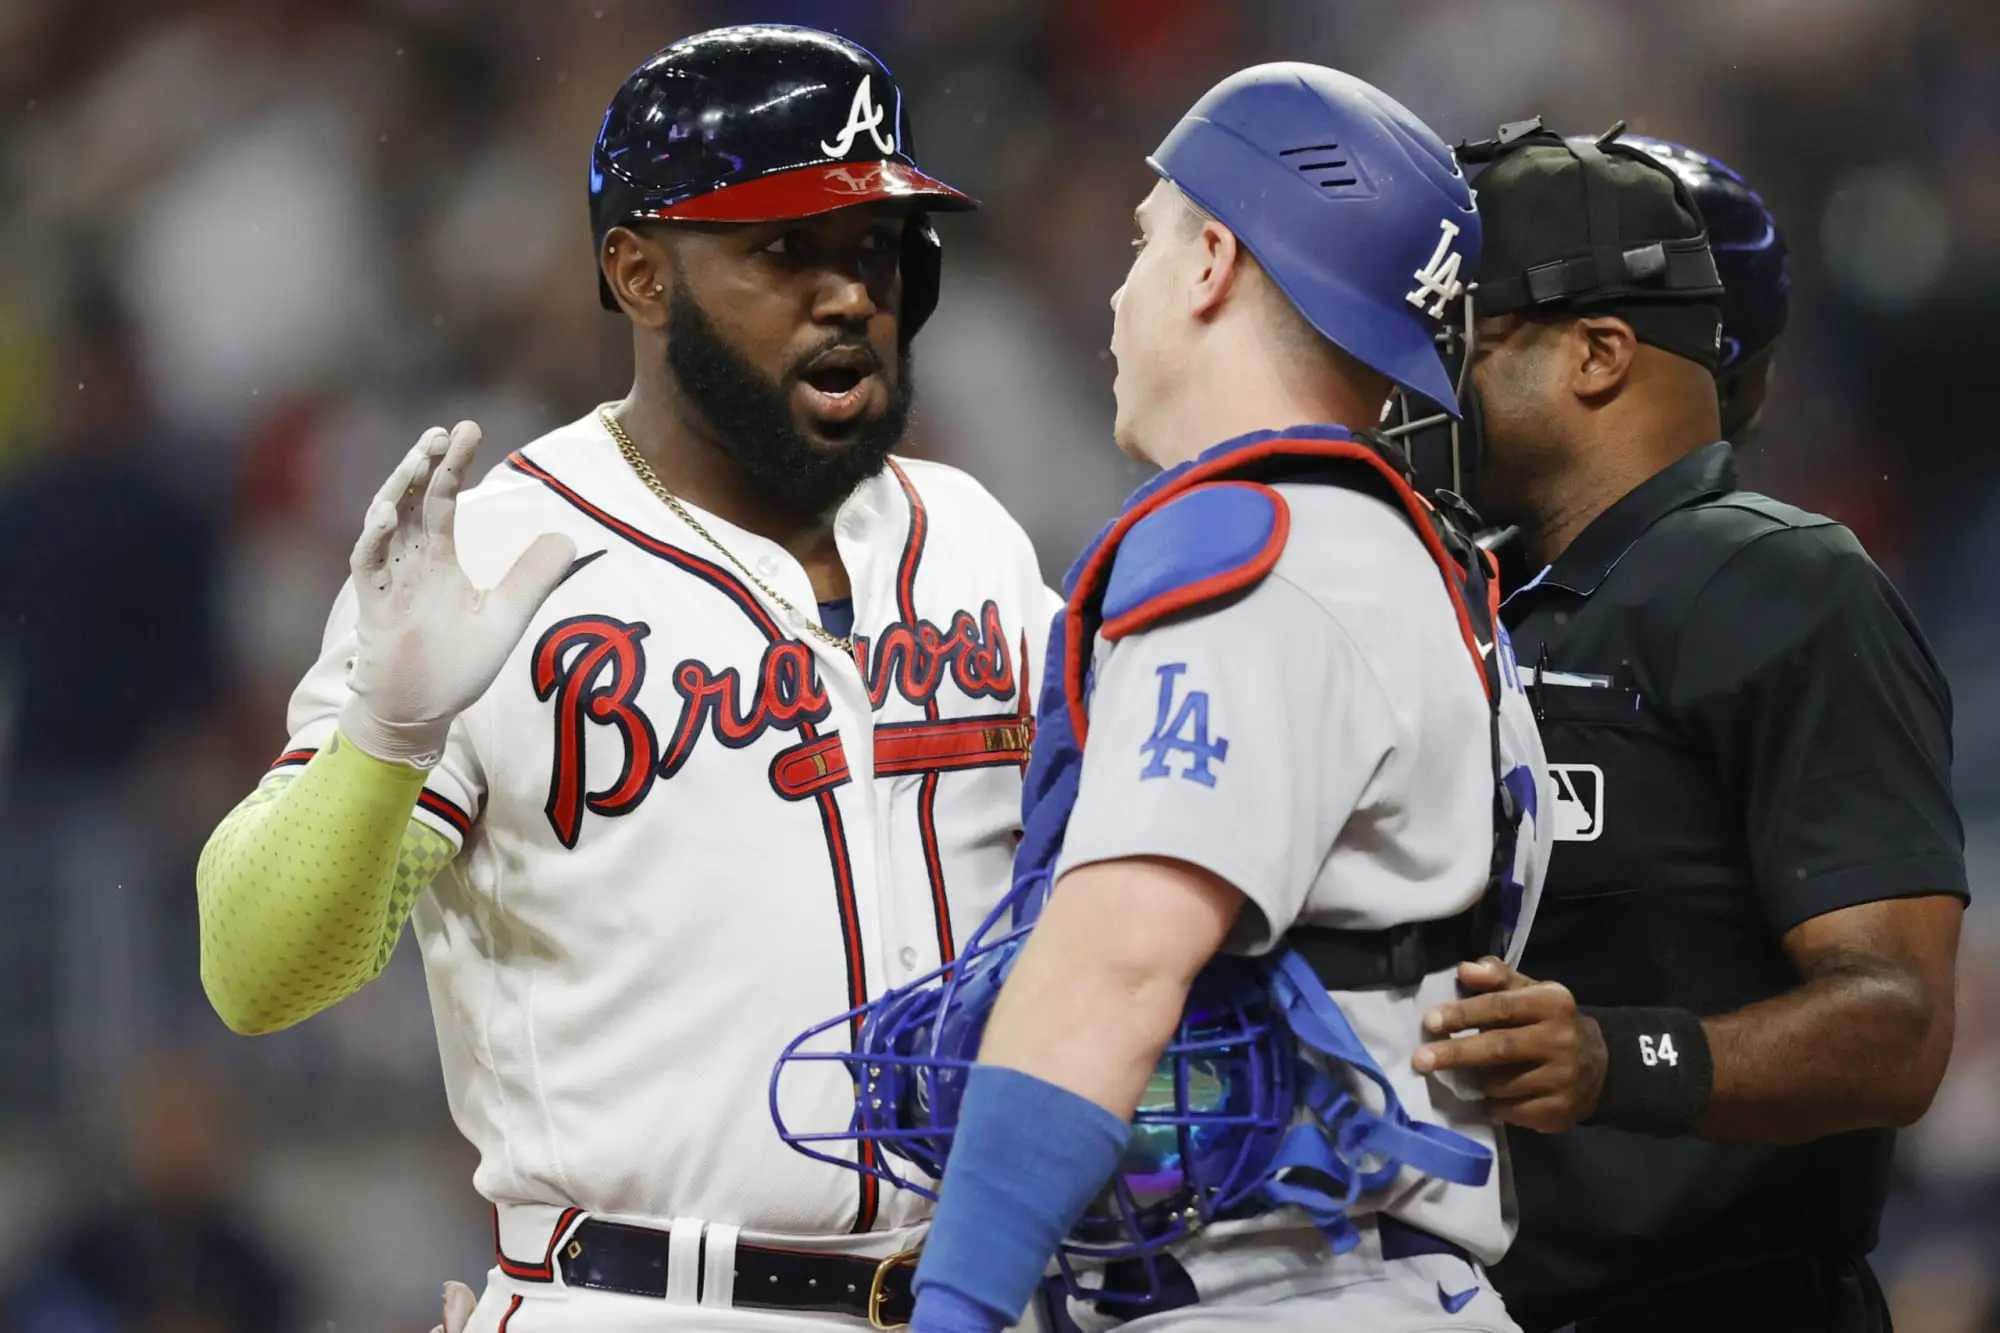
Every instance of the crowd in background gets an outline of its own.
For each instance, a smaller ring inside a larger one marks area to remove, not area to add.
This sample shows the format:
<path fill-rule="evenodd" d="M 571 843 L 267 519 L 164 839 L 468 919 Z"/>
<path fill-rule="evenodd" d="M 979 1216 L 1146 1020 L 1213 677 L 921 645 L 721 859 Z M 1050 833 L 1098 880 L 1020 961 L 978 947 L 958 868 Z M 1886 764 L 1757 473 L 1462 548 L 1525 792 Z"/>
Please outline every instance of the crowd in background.
<path fill-rule="evenodd" d="M 2000 925 L 1989 874 L 2000 827 L 2000 455 L 1990 449 L 1986 376 L 2000 359 L 2000 5 L 1971 0 L 763 0 L 5 0 L 0 22 L 0 1328 L 18 1333 L 395 1333 L 429 1327 L 441 1278 L 484 1273 L 487 1223 L 444 1109 L 429 1011 L 412 949 L 357 998 L 293 1031 L 252 1041 L 230 1036 L 208 1010 L 198 982 L 192 867 L 204 837 L 280 749 L 286 696 L 311 659 L 368 496 L 425 426 L 471 417 L 484 425 L 486 462 L 622 393 L 631 372 L 627 325 L 598 309 L 584 203 L 588 148 L 609 95 L 634 65 L 674 37 L 718 23 L 773 19 L 834 28 L 876 49 L 904 81 L 924 168 L 984 199 L 982 213 L 946 219 L 943 306 L 914 349 L 920 408 L 908 450 L 970 469 L 1027 524 L 1052 580 L 1139 476 L 1110 446 L 1109 310 L 1153 146 L 1194 96 L 1236 67 L 1280 57 L 1331 63 L 1375 81 L 1456 142 L 1538 111 L 1563 132 L 1602 131 L 1614 120 L 1721 155 L 1763 192 L 1791 242 L 1794 304 L 1766 429 L 1741 462 L 1752 485 L 1847 521 L 1906 591 L 1950 676 L 1973 880 L 1952 1073 L 1927 1121 L 1906 1135 L 1881 1259 L 1905 1333 L 2000 1329 Z"/>

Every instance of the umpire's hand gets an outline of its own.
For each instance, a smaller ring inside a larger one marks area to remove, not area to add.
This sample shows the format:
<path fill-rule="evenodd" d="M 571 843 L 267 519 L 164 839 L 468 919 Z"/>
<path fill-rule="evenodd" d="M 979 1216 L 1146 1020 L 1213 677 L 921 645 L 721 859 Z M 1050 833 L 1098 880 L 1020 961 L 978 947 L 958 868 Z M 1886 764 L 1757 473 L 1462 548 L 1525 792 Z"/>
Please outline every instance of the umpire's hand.
<path fill-rule="evenodd" d="M 1421 1073 L 1457 1068 L 1473 1070 L 1496 1120 L 1545 1133 L 1563 1132 L 1594 1113 L 1601 1092 L 1606 1058 L 1602 1035 L 1595 1021 L 1578 1013 L 1574 996 L 1560 983 L 1538 982 L 1514 970 L 1500 959 L 1492 956 L 1459 965 L 1458 979 L 1470 998 L 1438 1006 L 1425 1015 L 1424 1028 L 1430 1034 L 1462 1034 L 1419 1046 L 1412 1058 L 1412 1067 Z"/>

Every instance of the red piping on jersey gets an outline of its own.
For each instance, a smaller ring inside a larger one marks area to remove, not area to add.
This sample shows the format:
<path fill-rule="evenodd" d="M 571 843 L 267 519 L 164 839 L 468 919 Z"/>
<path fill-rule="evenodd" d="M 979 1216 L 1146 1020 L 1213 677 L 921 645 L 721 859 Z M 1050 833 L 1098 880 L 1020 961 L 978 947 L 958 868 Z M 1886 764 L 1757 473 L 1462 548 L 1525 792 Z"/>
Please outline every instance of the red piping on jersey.
<path fill-rule="evenodd" d="M 824 789 L 816 797 L 835 874 L 838 906 L 841 918 L 848 965 L 848 986 L 855 1008 L 866 1002 L 867 995 L 865 965 L 858 924 L 858 909 L 844 829 L 834 792 Z M 860 1178 L 860 1197 L 853 1232 L 860 1233 L 871 1230 L 878 1211 L 880 1182 L 874 1174 L 863 1172 Z M 873 1142 L 862 1144 L 860 1159 L 863 1165 L 874 1165 Z M 851 1025 L 851 1041 L 858 1040 L 860 1020 L 858 1015 Z"/>
<path fill-rule="evenodd" d="M 1032 666 L 1030 660 L 1028 640 L 1024 629 L 1021 637 L 1019 658 L 1021 663 L 1017 713 L 1019 724 L 1023 729 L 1024 749 L 1021 761 L 1021 767 L 1024 777 L 1029 764 L 1036 727 L 1035 704 L 1031 688 Z"/>
<path fill-rule="evenodd" d="M 503 1316 L 498 1326 L 497 1333 L 506 1333 L 512 1318 L 521 1307 L 524 1302 L 524 1297 L 519 1294 L 512 1296 L 509 1307 Z"/>
<path fill-rule="evenodd" d="M 462 838 L 468 835 L 473 821 L 472 815 L 456 803 L 428 788 L 419 791 L 416 804 L 450 825 Z M 301 748 L 281 754 L 271 765 L 271 770 L 308 763 L 319 751 L 315 748 Z"/>
<path fill-rule="evenodd" d="M 774 759 L 770 768 L 770 779 L 775 789 L 788 800 L 803 800 L 849 781 L 851 776 L 839 734 L 834 734 L 787 748 Z"/>
<path fill-rule="evenodd" d="M 918 794 L 917 813 L 921 845 L 933 902 L 940 963 L 950 963 L 955 956 L 953 932 L 934 812 L 940 775 L 934 771 L 925 775 Z M 910 511 L 909 533 L 898 569 L 896 593 L 899 617 L 905 625 L 914 627 L 919 623 L 914 601 L 914 583 L 927 538 L 928 516 L 920 497 L 904 470 L 892 458 L 888 464 L 906 497 Z M 935 724 L 940 714 L 934 690 L 924 700 L 924 717 Z M 878 738 L 876 749 L 879 757 L 881 746 Z"/>
<path fill-rule="evenodd" d="M 1269 487 L 1255 482 L 1231 481 L 1214 483 L 1211 488 L 1236 487 L 1262 494 L 1273 504 L 1274 524 L 1264 546 L 1246 564 L 1164 592 L 1103 623 L 1100 630 L 1107 639 L 1114 641 L 1165 616 L 1215 600 L 1257 583 L 1275 566 L 1284 549 L 1289 533 L 1290 520 L 1289 507 L 1281 494 Z"/>
<path fill-rule="evenodd" d="M 740 581 L 721 567 L 691 554 L 616 518 L 592 503 L 539 465 L 517 453 L 507 460 L 508 467 L 540 482 L 585 515 L 651 555 L 661 558 L 710 584 L 737 603 L 740 609 L 773 641 L 787 638 L 770 614 Z"/>
<path fill-rule="evenodd" d="M 1076 740 L 1080 747 L 1087 740 L 1088 722 L 1082 685 L 1093 642 L 1086 630 L 1091 601 L 1101 605 L 1102 583 L 1120 542 L 1134 524 L 1192 488 L 1268 457 L 1314 457 L 1365 463 L 1389 484 L 1413 521 L 1412 526 L 1439 569 L 1450 576 L 1444 579 L 1464 641 L 1480 678 L 1482 693 L 1491 700 L 1491 688 L 1470 616 L 1458 586 L 1457 565 L 1439 539 L 1427 516 L 1430 508 L 1397 472 L 1365 445 L 1352 440 L 1281 437 L 1252 444 L 1197 465 L 1120 516 L 1101 541 L 1077 579 L 1065 611 L 1064 691 Z"/>
<path fill-rule="evenodd" d="M 727 597 L 774 643 L 789 638 L 749 589 L 725 569 L 674 546 L 608 514 L 538 464 L 517 452 L 506 461 L 509 467 L 537 481 L 580 512 L 647 553 L 655 556 L 706 582 Z M 867 1001 L 868 994 L 853 875 L 844 829 L 833 792 L 825 789 L 816 797 L 835 882 L 837 914 L 840 920 L 847 963 L 849 1006 L 857 1009 Z M 860 1196 L 854 1232 L 871 1230 L 879 1204 L 879 1182 L 874 1175 L 860 1175 Z M 819 739 L 816 726 L 801 720 L 797 733 L 804 743 Z"/>
<path fill-rule="evenodd" d="M 939 721 L 877 724 L 874 737 L 875 770 L 878 777 L 923 773 L 935 774 L 974 768 L 1018 765 L 1024 761 L 1031 742 L 1031 729 L 1016 713 L 1007 713 Z"/>
<path fill-rule="evenodd" d="M 417 805 L 450 824 L 463 837 L 469 834 L 472 819 L 469 813 L 452 801 L 426 788 L 419 793 Z"/>
<path fill-rule="evenodd" d="M 498 1210 L 496 1205 L 493 1210 L 494 1247 L 498 1265 L 506 1275 L 517 1280 L 532 1282 L 552 1282 L 554 1278 L 553 1256 L 557 1246 L 582 1211 L 575 1207 L 566 1208 L 561 1214 L 552 1232 L 542 1262 L 531 1265 L 510 1259 L 502 1250 Z"/>
<path fill-rule="evenodd" d="M 1496 640 L 1504 623 L 1501 617 L 1501 580 L 1497 554 L 1480 548 L 1479 554 L 1486 566 L 1489 624 L 1494 627 Z"/>

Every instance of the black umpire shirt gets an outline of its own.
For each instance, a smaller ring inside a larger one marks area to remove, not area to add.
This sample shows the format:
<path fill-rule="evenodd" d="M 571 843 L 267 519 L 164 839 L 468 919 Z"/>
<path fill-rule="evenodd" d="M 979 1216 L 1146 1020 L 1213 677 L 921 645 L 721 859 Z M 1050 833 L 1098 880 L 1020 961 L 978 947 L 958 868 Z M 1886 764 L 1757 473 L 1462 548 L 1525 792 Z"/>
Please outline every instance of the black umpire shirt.
<path fill-rule="evenodd" d="M 1664 469 L 1599 516 L 1558 559 L 1508 600 L 1503 614 L 1538 713 L 1559 799 L 1553 814 L 1557 843 L 1521 968 L 1531 976 L 1564 982 L 1582 1005 L 1671 1005 L 1713 1016 L 1779 994 L 1801 982 L 1780 938 L 1808 918 L 1866 902 L 1920 894 L 1966 894 L 1962 831 L 1950 790 L 1950 702 L 1946 683 L 1911 613 L 1851 533 L 1836 522 L 1737 488 L 1731 446 L 1717 442 Z M 1584 1127 L 1562 1135 L 1509 1133 L 1521 1218 L 1518 1240 L 1493 1277 L 1506 1299 L 1575 1318 L 1636 1289 L 1795 1256 L 1872 1248 L 1885 1194 L 1893 1131 L 1851 1132 L 1793 1148 L 1713 1143 Z"/>

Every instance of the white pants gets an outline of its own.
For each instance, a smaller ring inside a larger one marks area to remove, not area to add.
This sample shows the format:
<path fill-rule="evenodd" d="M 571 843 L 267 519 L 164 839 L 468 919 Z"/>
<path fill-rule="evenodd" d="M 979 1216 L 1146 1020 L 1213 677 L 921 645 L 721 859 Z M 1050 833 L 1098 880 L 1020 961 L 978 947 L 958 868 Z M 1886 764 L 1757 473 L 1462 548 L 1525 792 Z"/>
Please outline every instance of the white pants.
<path fill-rule="evenodd" d="M 1357 1219 L 1361 1242 L 1345 1253 L 1333 1256 L 1311 1228 L 1232 1232 L 1224 1223 L 1175 1254 L 1202 1299 L 1198 1304 L 1120 1322 L 1077 1300 L 1065 1303 L 1068 1320 L 1082 1333 L 1346 1333 L 1521 1333 L 1479 1264 L 1445 1253 L 1385 1259 L 1375 1217 Z"/>
<path fill-rule="evenodd" d="M 1220 1303 L 1196 1305 L 1119 1324 L 1121 1333 L 1295 1333 L 1521 1333 L 1480 1268 L 1451 1256 L 1425 1255 L 1383 1262 L 1381 1274 L 1335 1288 L 1261 1305 Z"/>

